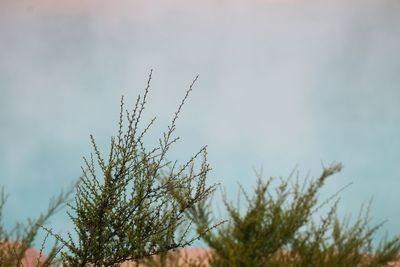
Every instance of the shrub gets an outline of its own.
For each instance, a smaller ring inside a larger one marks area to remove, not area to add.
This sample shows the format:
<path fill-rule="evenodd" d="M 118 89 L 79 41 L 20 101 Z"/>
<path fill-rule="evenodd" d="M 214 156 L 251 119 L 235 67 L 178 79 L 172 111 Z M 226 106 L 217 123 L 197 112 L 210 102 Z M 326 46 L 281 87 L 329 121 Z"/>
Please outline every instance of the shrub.
<path fill-rule="evenodd" d="M 24 256 L 28 249 L 32 247 L 41 226 L 45 224 L 49 219 L 53 215 L 64 206 L 72 192 L 72 189 L 65 192 L 61 192 L 57 197 L 51 200 L 46 212 L 41 214 L 35 219 L 28 219 L 27 224 L 16 223 L 14 228 L 8 231 L 4 227 L 2 222 L 3 214 L 2 212 L 7 199 L 6 195 L 3 188 L 0 193 L 0 267 L 8 267 L 23 266 L 24 262 Z M 56 257 L 61 247 L 57 241 L 52 247 L 49 254 L 45 260 L 38 260 L 36 265 L 42 267 L 49 266 L 57 262 Z M 47 237 L 43 241 L 40 254 L 42 254 Z"/>
<path fill-rule="evenodd" d="M 224 199 L 229 219 L 227 224 L 218 228 L 223 222 L 214 223 L 209 198 L 215 187 L 205 185 L 209 169 L 206 146 L 202 148 L 182 165 L 168 159 L 170 148 L 179 138 L 174 136 L 178 117 L 197 79 L 193 80 L 173 117 L 170 124 L 159 140 L 158 146 L 148 149 L 143 140 L 156 119 L 154 118 L 142 127 L 140 123 L 145 107 L 152 77 L 151 71 L 143 97 L 139 95 L 132 110 L 125 110 L 123 97 L 121 101 L 117 135 L 111 138 L 110 153 L 105 157 L 101 154 L 94 137 L 90 135 L 93 152 L 89 158 L 85 158 L 81 176 L 76 186 L 76 195 L 68 213 L 75 230 L 64 238 L 42 225 L 64 204 L 71 192 L 63 193 L 50 203 L 48 211 L 34 220 L 29 220 L 27 227 L 18 225 L 8 233 L 1 224 L 2 209 L 6 200 L 4 190 L 0 195 L 0 267 L 20 266 L 26 250 L 31 247 L 40 226 L 57 239 L 48 259 L 40 266 L 48 266 L 54 262 L 56 256 L 63 246 L 60 259 L 65 267 L 92 266 L 117 266 L 126 261 L 144 262 L 152 266 L 179 266 L 183 261 L 185 266 L 198 267 L 207 265 L 200 261 L 192 261 L 179 253 L 170 253 L 173 249 L 183 248 L 201 237 L 211 249 L 209 264 L 213 267 L 351 267 L 375 267 L 384 265 L 395 259 L 400 250 L 400 237 L 382 240 L 376 249 L 373 245 L 373 237 L 382 224 L 370 227 L 369 207 L 361 212 L 355 223 L 350 224 L 349 219 L 339 220 L 336 212 L 338 201 L 332 206 L 327 214 L 317 222 L 313 220 L 319 209 L 333 199 L 336 195 L 322 203 L 318 203 L 318 194 L 328 178 L 342 169 L 341 164 L 334 164 L 324 170 L 318 178 L 300 183 L 298 178 L 278 179 L 278 186 L 271 190 L 274 179 L 263 180 L 259 174 L 256 188 L 251 198 L 241 187 L 241 193 L 246 198 L 247 210 L 240 212 L 240 203 L 237 207 Z M 5 246 L 10 238 L 17 241 L 18 246 Z M 190 231 L 192 223 L 196 226 L 197 234 L 192 235 Z"/>
<path fill-rule="evenodd" d="M 192 243 L 198 236 L 189 236 L 191 220 L 184 216 L 185 212 L 197 203 L 206 199 L 214 189 L 214 186 L 206 186 L 206 178 L 210 169 L 207 159 L 206 147 L 201 148 L 197 153 L 181 166 L 167 158 L 170 148 L 179 138 L 174 136 L 176 121 L 185 102 L 197 79 L 194 79 L 176 111 L 168 128 L 159 140 L 159 145 L 149 149 L 144 144 L 144 137 L 154 122 L 154 118 L 140 130 L 140 122 L 144 111 L 152 77 L 151 71 L 143 97 L 139 95 L 132 111 L 124 110 L 124 99 L 121 99 L 120 112 L 117 135 L 111 138 L 111 145 L 107 159 L 102 156 L 92 135 L 91 140 L 94 153 L 88 158 L 84 158 L 83 173 L 77 188 L 74 204 L 70 206 L 68 214 L 74 225 L 76 239 L 69 233 L 67 239 L 55 234 L 55 237 L 68 249 L 61 254 L 65 266 L 115 266 L 127 260 L 138 261 L 144 258 L 165 253 L 173 249 L 184 247 Z M 184 194 L 184 198 L 178 200 L 169 193 L 176 190 Z M 180 235 L 176 230 L 179 227 L 184 229 Z M 208 225 L 203 232 L 210 230 Z"/>
<path fill-rule="evenodd" d="M 202 236 L 204 240 L 214 251 L 209 260 L 210 266 L 221 267 L 263 266 L 274 267 L 322 267 L 326 266 L 333 267 L 382 266 L 395 259 L 400 250 L 400 237 L 389 240 L 383 239 L 378 248 L 374 249 L 372 243 L 374 234 L 383 224 L 369 228 L 369 208 L 365 214 L 361 213 L 360 217 L 353 225 L 349 225 L 349 220 L 340 221 L 336 215 L 337 201 L 331 208 L 327 215 L 322 218 L 318 223 L 314 222 L 313 217 L 318 209 L 328 202 L 319 205 L 317 200 L 319 191 L 328 177 L 343 169 L 339 163 L 324 169 L 318 179 L 301 184 L 298 179 L 293 182 L 291 178 L 281 180 L 273 193 L 271 189 L 272 178 L 264 182 L 260 176 L 252 198 L 242 189 L 246 200 L 247 208 L 243 214 L 239 208 L 224 200 L 225 205 L 229 218 L 229 223 L 225 226 L 207 233 Z M 197 225 L 199 233 L 212 222 L 210 205 L 204 201 L 190 210 L 189 215 Z"/>

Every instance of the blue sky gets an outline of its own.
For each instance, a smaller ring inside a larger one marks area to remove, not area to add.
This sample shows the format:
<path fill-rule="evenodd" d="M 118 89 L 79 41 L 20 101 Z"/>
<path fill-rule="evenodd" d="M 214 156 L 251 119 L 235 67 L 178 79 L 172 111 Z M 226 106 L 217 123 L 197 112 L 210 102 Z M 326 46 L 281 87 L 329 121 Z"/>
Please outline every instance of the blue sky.
<path fill-rule="evenodd" d="M 210 183 L 220 182 L 233 199 L 236 195 L 238 181 L 250 190 L 256 181 L 253 170 L 263 167 L 265 176 L 287 176 L 296 165 L 302 178 L 309 170 L 314 177 L 321 172 L 321 161 L 328 165 L 334 161 L 343 162 L 345 169 L 329 181 L 321 196 L 323 200 L 349 182 L 354 184 L 342 194 L 340 209 L 343 214 L 357 213 L 361 204 L 373 198 L 372 213 L 375 223 L 388 219 L 385 229 L 391 234 L 400 233 L 400 214 L 397 208 L 400 179 L 400 106 L 400 26 L 400 2 L 393 0 L 318 1 L 296 0 L 275 1 L 247 0 L 222 0 L 186 1 L 174 0 L 159 2 L 128 0 L 110 1 L 5 1 L 0 2 L 0 169 L 0 183 L 10 195 L 6 208 L 5 224 L 9 225 L 45 210 L 49 199 L 78 178 L 83 156 L 90 153 L 89 134 L 94 133 L 103 148 L 107 148 L 109 137 L 115 133 L 121 94 L 131 104 L 144 87 L 150 69 L 155 69 L 146 118 L 157 115 L 157 125 L 150 134 L 157 138 L 168 122 L 193 78 L 201 75 L 178 123 L 178 133 L 182 139 L 170 156 L 185 160 L 204 145 L 208 145 L 210 162 L 213 170 L 209 178 Z M 62 211 L 49 224 L 57 229 L 71 229 Z"/>

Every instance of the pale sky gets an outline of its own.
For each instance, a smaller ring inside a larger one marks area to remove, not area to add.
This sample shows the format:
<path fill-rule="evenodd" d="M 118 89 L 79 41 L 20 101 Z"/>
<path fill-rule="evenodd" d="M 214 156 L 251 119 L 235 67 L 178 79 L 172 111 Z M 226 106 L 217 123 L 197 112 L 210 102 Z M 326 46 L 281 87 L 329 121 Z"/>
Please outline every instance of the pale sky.
<path fill-rule="evenodd" d="M 150 69 L 155 69 L 146 118 L 157 115 L 158 123 L 151 133 L 156 139 L 171 117 L 192 79 L 199 73 L 200 77 L 178 123 L 178 132 L 182 139 L 171 155 L 184 161 L 204 145 L 208 145 L 211 166 L 210 183 L 220 182 L 232 198 L 237 194 L 237 181 L 250 190 L 256 181 L 253 169 L 263 167 L 265 176 L 287 176 L 296 165 L 302 178 L 310 169 L 314 177 L 321 172 L 321 161 L 327 165 L 334 161 L 343 162 L 345 169 L 329 181 L 321 196 L 322 200 L 349 182 L 355 183 L 343 193 L 339 209 L 343 214 L 356 213 L 362 203 L 374 198 L 372 213 L 375 222 L 389 220 L 384 228 L 392 234 L 400 233 L 400 213 L 396 210 L 400 183 L 400 109 L 399 105 L 400 95 L 400 2 L 395 0 L 343 0 L 335 1 L 279 0 L 131 1 L 125 0 L 109 1 L 12 1 L 2 0 L 0 5 L 0 165 L 2 172 L 0 183 L 10 195 L 6 209 L 5 223 L 9 225 L 46 209 L 49 198 L 78 179 L 82 156 L 90 154 L 89 134 L 93 133 L 106 150 L 110 136 L 115 133 L 120 98 L 123 93 L 131 105 L 137 94 L 142 92 Z M 69 229 L 62 212 L 51 221 L 51 226 Z"/>

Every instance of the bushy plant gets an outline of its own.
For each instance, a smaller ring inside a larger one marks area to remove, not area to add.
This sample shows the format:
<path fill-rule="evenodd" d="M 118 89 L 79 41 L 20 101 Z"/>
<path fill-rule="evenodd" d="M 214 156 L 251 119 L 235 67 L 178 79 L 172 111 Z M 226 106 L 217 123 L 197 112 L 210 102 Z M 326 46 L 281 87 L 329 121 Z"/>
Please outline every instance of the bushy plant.
<path fill-rule="evenodd" d="M 141 129 L 140 124 L 145 107 L 152 77 L 151 72 L 143 96 L 139 95 L 132 111 L 125 110 L 123 98 L 121 99 L 120 112 L 117 135 L 111 138 L 111 144 L 108 156 L 104 158 L 101 154 L 93 136 L 90 137 L 94 153 L 88 158 L 84 158 L 83 173 L 77 188 L 74 204 L 70 205 L 68 214 L 74 225 L 76 237 L 69 233 L 67 239 L 55 234 L 55 236 L 66 248 L 61 255 L 65 266 L 116 266 L 127 260 L 138 262 L 142 259 L 154 255 L 161 255 L 173 249 L 189 246 L 198 236 L 191 236 L 189 231 L 191 220 L 185 216 L 185 212 L 197 203 L 206 199 L 214 189 L 214 186 L 206 186 L 206 178 L 210 169 L 207 159 L 206 147 L 201 148 L 195 155 L 182 165 L 168 159 L 168 153 L 171 147 L 179 138 L 174 136 L 178 117 L 183 106 L 197 79 L 194 79 L 174 115 L 170 124 L 159 140 L 158 146 L 151 148 L 145 147 L 144 138 L 156 119 L 154 118 Z M 178 191 L 184 194 L 182 199 L 177 200 L 170 192 Z M 208 231 L 210 226 L 206 226 L 204 232 Z M 179 234 L 177 228 L 184 228 Z"/>
<path fill-rule="evenodd" d="M 328 178 L 342 169 L 342 164 L 334 164 L 324 169 L 317 179 L 300 182 L 298 178 L 279 179 L 276 187 L 272 178 L 264 181 L 259 174 L 256 188 L 252 197 L 241 188 L 247 207 L 242 213 L 239 205 L 235 206 L 225 198 L 224 202 L 229 219 L 227 224 L 221 225 L 224 221 L 215 223 L 208 196 L 215 190 L 215 185 L 207 186 L 206 181 L 210 168 L 207 159 L 206 147 L 202 148 L 182 165 L 168 158 L 169 149 L 179 138 L 175 137 L 176 121 L 197 79 L 193 80 L 166 130 L 162 135 L 157 146 L 148 149 L 144 140 L 155 119 L 141 127 L 141 122 L 146 103 L 152 77 L 151 71 L 143 96 L 139 95 L 132 110 L 125 110 L 123 97 L 121 101 L 117 135 L 111 138 L 109 154 L 103 157 L 93 135 L 91 141 L 93 152 L 89 158 L 85 158 L 81 176 L 76 186 L 76 195 L 68 213 L 75 230 L 64 238 L 43 225 L 65 202 L 71 191 L 62 194 L 50 203 L 48 211 L 34 220 L 29 220 L 27 227 L 18 225 L 8 233 L 1 224 L 2 211 L 6 198 L 3 190 L 0 196 L 0 267 L 21 266 L 26 250 L 31 247 L 40 226 L 56 238 L 57 242 L 51 251 L 47 260 L 37 266 L 51 266 L 62 247 L 61 260 L 65 267 L 92 266 L 100 267 L 119 266 L 126 261 L 133 261 L 138 267 L 140 262 L 155 267 L 177 266 L 202 267 L 207 266 L 201 258 L 197 261 L 187 258 L 184 253 L 171 251 L 188 246 L 201 237 L 211 249 L 207 263 L 213 267 L 375 267 L 382 266 L 395 259 L 400 251 L 400 237 L 382 240 L 376 249 L 373 245 L 373 237 L 382 224 L 370 227 L 369 206 L 352 225 L 349 219 L 339 220 L 337 213 L 337 201 L 320 220 L 314 221 L 318 211 L 337 195 L 322 203 L 318 203 L 318 194 Z M 18 246 L 7 246 L 9 239 L 16 241 Z M 192 223 L 196 226 L 197 235 L 191 233 Z"/>
<path fill-rule="evenodd" d="M 350 225 L 349 220 L 339 221 L 336 211 L 337 201 L 331 208 L 327 215 L 315 223 L 314 216 L 320 207 L 328 203 L 318 204 L 318 192 L 325 183 L 328 177 L 342 170 L 341 164 L 335 164 L 325 169 L 318 179 L 302 183 L 297 178 L 294 182 L 291 177 L 279 180 L 275 190 L 271 190 L 272 178 L 265 181 L 258 177 L 258 182 L 252 197 L 242 190 L 246 200 L 247 208 L 244 212 L 240 212 L 240 208 L 224 200 L 229 219 L 228 224 L 202 236 L 204 241 L 214 250 L 208 262 L 214 267 L 266 267 L 365 267 L 382 266 L 395 259 L 400 250 L 400 237 L 389 240 L 383 239 L 378 248 L 374 249 L 372 243 L 374 234 L 383 224 L 369 227 L 369 215 L 368 211 L 357 219 L 355 223 Z M 190 210 L 189 215 L 197 225 L 200 232 L 213 221 L 210 205 L 204 201 Z"/>
<path fill-rule="evenodd" d="M 72 189 L 65 192 L 61 192 L 57 197 L 51 200 L 46 212 L 41 214 L 35 219 L 28 219 L 27 223 L 16 223 L 13 229 L 9 230 L 5 229 L 2 221 L 3 217 L 3 209 L 7 199 L 4 189 L 3 187 L 0 193 L 0 267 L 10 267 L 23 266 L 25 254 L 29 248 L 31 248 L 36 239 L 41 226 L 43 226 L 49 219 L 52 216 L 64 206 L 72 192 Z M 52 247 L 46 258 L 47 259 L 38 259 L 37 262 L 36 267 L 42 267 L 49 266 L 57 262 L 56 257 L 61 247 L 57 241 Z M 42 242 L 42 246 L 39 254 L 42 255 L 47 236 Z"/>

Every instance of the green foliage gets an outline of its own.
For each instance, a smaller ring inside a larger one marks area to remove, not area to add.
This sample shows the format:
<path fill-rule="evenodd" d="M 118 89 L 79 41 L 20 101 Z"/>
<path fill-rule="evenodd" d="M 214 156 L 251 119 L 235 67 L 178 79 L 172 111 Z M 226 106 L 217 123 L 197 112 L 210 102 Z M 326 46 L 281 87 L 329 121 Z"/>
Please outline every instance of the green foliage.
<path fill-rule="evenodd" d="M 209 260 L 210 266 L 221 267 L 257 266 L 286 267 L 325 267 L 382 266 L 395 259 L 400 250 L 400 237 L 388 241 L 382 240 L 379 247 L 374 250 L 372 245 L 373 237 L 382 224 L 369 228 L 369 210 L 354 223 L 350 225 L 349 220 L 340 221 L 336 214 L 337 201 L 331 208 L 328 214 L 320 220 L 318 224 L 313 221 L 313 217 L 320 208 L 328 202 L 318 205 L 318 192 L 324 184 L 328 177 L 340 171 L 342 167 L 339 163 L 325 169 L 318 179 L 306 182 L 301 185 L 298 179 L 293 182 L 290 176 L 287 180 L 280 179 L 278 186 L 271 193 L 272 178 L 264 182 L 259 176 L 254 195 L 251 199 L 244 190 L 240 191 L 245 195 L 247 208 L 243 214 L 239 208 L 224 200 L 229 217 L 229 223 L 225 226 L 204 234 L 202 239 L 215 251 Z M 209 204 L 204 201 L 189 211 L 189 215 L 196 223 L 199 232 L 212 221 Z"/>
<path fill-rule="evenodd" d="M 0 195 L 0 267 L 22 266 L 24 254 L 32 245 L 40 227 L 55 237 L 57 241 L 45 262 L 38 262 L 37 267 L 51 266 L 62 248 L 61 261 L 65 267 L 92 266 L 100 267 L 117 266 L 129 260 L 137 264 L 144 263 L 150 267 L 206 267 L 205 258 L 190 259 L 181 251 L 174 250 L 185 247 L 201 237 L 212 250 L 207 263 L 213 267 L 373 267 L 383 266 L 397 257 L 400 250 L 400 237 L 382 240 L 377 248 L 372 245 L 374 236 L 382 224 L 370 227 L 369 207 L 361 210 L 359 217 L 350 225 L 350 219 L 339 220 L 337 213 L 338 200 L 319 221 L 314 220 L 320 209 L 337 196 L 336 194 L 323 203 L 318 203 L 318 194 L 328 178 L 342 169 L 341 164 L 335 164 L 325 169 L 317 179 L 300 182 L 298 178 L 279 179 L 276 188 L 274 179 L 263 180 L 260 175 L 253 195 L 249 196 L 241 186 L 241 193 L 246 201 L 246 208 L 242 213 L 240 203 L 236 206 L 223 199 L 229 219 L 227 224 L 222 225 L 225 221 L 214 223 L 209 198 L 216 186 L 206 186 L 206 179 L 210 169 L 207 159 L 206 147 L 202 148 L 182 165 L 168 159 L 170 148 L 179 138 L 174 136 L 178 117 L 197 79 L 192 82 L 173 117 L 170 124 L 159 140 L 158 145 L 149 149 L 143 140 L 156 119 L 143 126 L 141 124 L 152 77 L 151 71 L 143 97 L 139 95 L 132 110 L 125 110 L 123 97 L 121 101 L 117 135 L 112 137 L 108 157 L 103 157 L 93 136 L 91 140 L 93 152 L 89 158 L 85 158 L 81 176 L 76 186 L 76 195 L 68 213 L 75 230 L 64 238 L 43 226 L 47 221 L 66 201 L 72 190 L 61 194 L 49 204 L 48 211 L 34 220 L 29 220 L 27 226 L 19 224 L 9 232 L 5 230 L 1 222 L 6 197 L 3 190 Z M 196 227 L 197 234 L 190 233 L 193 223 Z M 41 252 L 46 241 L 47 235 L 43 242 Z"/>
<path fill-rule="evenodd" d="M 151 72 L 143 97 L 139 95 L 132 111 L 124 110 L 123 97 L 121 101 L 118 134 L 111 138 L 111 146 L 107 159 L 103 158 L 92 135 L 91 140 L 94 152 L 90 158 L 84 158 L 83 174 L 77 187 L 74 205 L 70 205 L 72 211 L 67 213 L 75 226 L 76 240 L 70 233 L 66 239 L 56 235 L 57 239 L 68 249 L 61 254 L 65 266 L 115 266 L 127 260 L 137 261 L 153 255 L 161 255 L 171 250 L 189 245 L 199 236 L 190 236 L 189 232 L 191 220 L 184 216 L 185 212 L 197 203 L 206 199 L 215 188 L 206 186 L 206 178 L 210 169 L 207 159 L 206 146 L 181 166 L 167 159 L 170 148 L 178 139 L 174 134 L 178 116 L 197 78 L 192 83 L 167 129 L 159 140 L 159 145 L 149 149 L 144 145 L 144 137 L 154 122 L 154 118 L 140 130 L 139 123 L 143 115 L 152 76 Z M 178 200 L 170 193 L 176 191 L 182 192 L 184 197 Z M 184 229 L 180 234 L 176 231 L 179 227 Z"/>
<path fill-rule="evenodd" d="M 65 192 L 61 192 L 57 197 L 51 200 L 47 210 L 45 213 L 41 214 L 35 219 L 28 219 L 27 224 L 17 223 L 14 228 L 9 231 L 5 229 L 2 222 L 3 214 L 3 209 L 7 199 L 3 188 L 0 193 L 0 267 L 8 267 L 23 266 L 23 262 L 24 256 L 27 250 L 32 247 L 41 226 L 45 224 L 49 219 L 52 216 L 64 206 L 72 192 L 72 189 Z M 57 262 L 56 257 L 61 247 L 57 241 L 51 249 L 45 260 L 37 262 L 36 267 L 42 267 L 49 266 Z M 40 253 L 42 254 L 47 237 L 43 241 Z"/>

